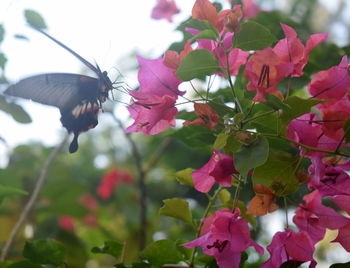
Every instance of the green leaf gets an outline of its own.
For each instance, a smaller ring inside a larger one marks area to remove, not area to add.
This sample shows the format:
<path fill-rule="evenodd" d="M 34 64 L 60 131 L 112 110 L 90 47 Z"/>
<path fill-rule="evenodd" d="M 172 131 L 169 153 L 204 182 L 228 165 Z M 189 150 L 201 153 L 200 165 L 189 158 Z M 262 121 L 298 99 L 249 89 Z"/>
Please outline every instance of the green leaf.
<path fill-rule="evenodd" d="M 194 184 L 192 176 L 192 172 L 196 169 L 191 168 L 187 168 L 179 171 L 175 173 L 176 178 L 179 182 L 180 184 L 192 186 L 193 188 Z"/>
<path fill-rule="evenodd" d="M 8 266 L 8 268 L 42 268 L 42 266 L 38 264 L 33 264 L 32 262 L 25 260 L 26 261 L 22 261 L 14 263 Z"/>
<path fill-rule="evenodd" d="M 295 157 L 290 154 L 286 152 L 272 152 L 267 159 L 266 163 L 256 168 L 253 173 L 253 183 L 258 184 L 262 184 L 272 189 L 277 196 L 283 196 L 294 192 L 298 189 L 299 185 L 298 180 L 296 176 L 299 166 L 299 157 Z"/>
<path fill-rule="evenodd" d="M 266 162 L 269 152 L 269 145 L 268 140 L 264 137 L 258 137 L 256 141 L 251 144 L 247 146 L 242 146 L 234 155 L 234 159 L 235 167 L 240 173 L 243 177 L 247 176 L 248 171 L 259 166 L 260 166 Z"/>
<path fill-rule="evenodd" d="M 346 268 L 350 267 L 350 262 L 346 262 L 348 263 L 339 263 L 333 264 L 329 267 L 332 268 Z"/>
<path fill-rule="evenodd" d="M 14 38 L 21 40 L 29 41 L 29 38 L 27 36 L 20 34 L 16 34 L 15 33 Z"/>
<path fill-rule="evenodd" d="M 235 34 L 233 38 L 234 42 L 234 47 L 239 48 L 245 51 L 256 50 L 261 50 L 272 45 L 272 43 L 276 41 L 276 37 L 273 35 L 271 33 L 267 28 L 260 24 L 253 21 L 247 21 L 241 25 L 240 31 Z"/>
<path fill-rule="evenodd" d="M 2 24 L 0 24 L 0 43 L 4 40 L 5 30 Z"/>
<path fill-rule="evenodd" d="M 24 248 L 23 252 L 23 256 L 31 261 L 31 262 L 39 264 L 50 264 L 60 266 L 58 265 L 63 265 L 63 262 L 66 256 L 66 250 L 64 246 L 59 242 L 55 240 L 51 239 L 39 239 L 41 240 L 36 240 L 32 242 L 26 242 Z"/>
<path fill-rule="evenodd" d="M 157 241 L 152 243 L 145 248 L 141 253 L 141 257 L 146 260 L 154 266 L 159 267 L 165 264 L 175 264 L 181 261 L 182 257 L 180 253 L 177 249 L 176 244 L 174 241 L 168 240 L 159 240 Z"/>
<path fill-rule="evenodd" d="M 29 25 L 35 28 L 42 29 L 46 29 L 47 27 L 45 21 L 41 15 L 37 12 L 33 10 L 27 9 L 24 11 L 24 15 L 26 20 Z"/>
<path fill-rule="evenodd" d="M 292 97 L 287 98 L 284 103 L 288 105 L 282 109 L 282 113 L 280 117 L 282 122 L 283 127 L 284 126 L 288 125 L 290 121 L 306 113 L 310 112 L 311 107 L 312 107 L 317 104 L 325 102 L 325 100 L 309 99 L 303 99 L 299 97 L 295 96 L 290 96 Z"/>
<path fill-rule="evenodd" d="M 108 254 L 114 256 L 115 258 L 119 258 L 121 256 L 123 249 L 124 245 L 116 241 L 110 240 L 106 241 L 105 241 L 103 246 L 97 247 L 93 247 L 91 250 L 92 253 L 99 254 Z"/>
<path fill-rule="evenodd" d="M 204 39 L 213 40 L 217 40 L 218 36 L 217 33 L 211 30 L 207 29 L 208 30 L 205 30 L 194 36 L 192 39 Z"/>
<path fill-rule="evenodd" d="M 221 149 L 225 147 L 227 143 L 227 141 L 230 135 L 226 133 L 220 133 L 217 137 L 214 143 L 213 147 L 217 149 Z"/>
<path fill-rule="evenodd" d="M 279 98 L 272 94 L 267 94 L 266 96 L 266 100 L 265 104 L 269 106 L 273 109 L 275 110 L 286 109 L 290 109 L 290 107 L 286 104 L 282 102 Z"/>
<path fill-rule="evenodd" d="M 0 110 L 7 113 L 12 116 L 13 119 L 20 123 L 31 123 L 32 121 L 30 117 L 25 111 L 22 107 L 14 103 L 11 103 L 7 102 L 5 97 L 4 96 L 0 96 Z"/>
<path fill-rule="evenodd" d="M 203 153 L 210 153 L 211 151 L 211 144 L 214 143 L 215 139 L 214 133 L 207 128 L 203 126 L 198 126 L 192 125 L 194 126 L 186 126 L 174 131 L 171 135 L 181 141 L 189 147 Z"/>
<path fill-rule="evenodd" d="M 195 50 L 190 52 L 185 56 L 181 62 L 176 74 L 181 80 L 185 81 L 189 81 L 195 78 L 202 78 L 208 75 L 210 75 L 219 70 L 219 65 L 213 54 L 208 50 L 204 49 Z"/>
<path fill-rule="evenodd" d="M 7 63 L 7 59 L 5 55 L 6 54 L 4 54 L 0 52 L 0 67 L 3 71 L 5 69 L 6 61 Z"/>
<path fill-rule="evenodd" d="M 164 205 L 159 211 L 160 215 L 173 217 L 192 225 L 192 213 L 189 207 L 189 205 L 187 201 L 179 198 L 170 198 L 172 199 L 167 199 L 163 200 L 164 204 Z"/>
<path fill-rule="evenodd" d="M 225 204 L 231 201 L 232 200 L 231 197 L 231 193 L 226 189 L 221 189 L 218 195 L 218 197 L 221 203 L 224 204 Z"/>
<path fill-rule="evenodd" d="M 191 28 L 196 29 L 200 31 L 210 30 L 214 32 L 218 37 L 218 32 L 217 30 L 209 21 L 205 20 L 194 19 L 190 19 L 189 21 L 185 23 L 185 28 Z"/>
<path fill-rule="evenodd" d="M 16 195 L 25 195 L 29 194 L 27 192 L 17 188 L 1 185 L 0 186 L 0 203 L 6 197 Z"/>
<path fill-rule="evenodd" d="M 151 264 L 143 262 L 133 262 L 131 266 L 133 268 L 150 268 L 151 266 Z"/>
<path fill-rule="evenodd" d="M 344 138 L 345 142 L 348 143 L 350 142 L 350 119 L 347 119 L 345 122 L 343 127 L 345 135 Z"/>

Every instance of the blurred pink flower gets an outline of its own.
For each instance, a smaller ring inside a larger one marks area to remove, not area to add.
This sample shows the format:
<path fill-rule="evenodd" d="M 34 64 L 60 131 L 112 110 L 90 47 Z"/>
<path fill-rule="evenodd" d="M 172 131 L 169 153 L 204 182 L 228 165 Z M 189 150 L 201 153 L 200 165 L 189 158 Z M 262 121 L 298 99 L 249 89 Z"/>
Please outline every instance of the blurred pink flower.
<path fill-rule="evenodd" d="M 151 18 L 158 20 L 163 18 L 169 20 L 167 21 L 171 22 L 173 21 L 172 19 L 173 15 L 177 14 L 181 11 L 177 8 L 175 1 L 173 0 L 157 0 L 157 2 L 156 6 L 152 9 Z"/>

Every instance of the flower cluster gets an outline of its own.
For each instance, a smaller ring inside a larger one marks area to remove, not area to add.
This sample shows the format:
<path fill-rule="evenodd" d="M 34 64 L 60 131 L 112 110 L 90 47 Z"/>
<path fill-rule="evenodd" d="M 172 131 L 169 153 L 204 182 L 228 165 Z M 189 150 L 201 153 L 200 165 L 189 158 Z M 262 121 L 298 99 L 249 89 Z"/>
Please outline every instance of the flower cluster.
<path fill-rule="evenodd" d="M 259 254 L 263 254 L 264 249 L 251 239 L 247 215 L 261 216 L 279 209 L 275 199 L 286 195 L 283 190 L 279 191 L 294 178 L 300 183 L 306 183 L 311 192 L 303 197 L 304 202 L 297 207 L 293 219 L 295 230 L 288 228 L 275 234 L 267 250 L 271 255 L 260 267 L 279 267 L 283 265 L 297 265 L 310 261 L 309 267 L 317 266 L 314 258 L 315 244 L 323 239 L 327 229 L 338 230 L 338 237 L 332 242 L 338 242 L 345 250 L 350 251 L 350 218 L 344 214 L 350 214 L 350 177 L 347 172 L 350 168 L 349 161 L 341 157 L 350 155 L 339 151 L 349 146 L 350 92 L 350 80 L 348 59 L 345 55 L 338 65 L 314 74 L 307 85 L 308 99 L 302 99 L 311 109 L 294 105 L 300 98 L 293 95 L 290 85 L 293 78 L 306 77 L 304 70 L 313 49 L 328 38 L 328 33 L 311 34 L 305 43 L 299 38 L 295 29 L 285 24 L 279 24 L 285 37 L 260 49 L 246 49 L 235 44 L 248 20 L 258 14 L 260 10 L 252 0 L 242 1 L 242 6 L 236 5 L 229 9 L 218 11 L 215 5 L 208 0 L 196 0 L 192 10 L 192 19 L 184 31 L 193 37 L 186 42 L 182 51 L 166 51 L 161 59 L 150 60 L 138 57 L 140 69 L 138 75 L 140 86 L 139 90 L 130 92 L 132 103 L 128 108 L 134 122 L 126 131 L 131 132 L 140 132 L 147 136 L 157 134 L 175 125 L 175 118 L 179 111 L 175 106 L 178 98 L 184 97 L 185 92 L 179 90 L 180 84 L 189 80 L 181 75 L 197 68 L 194 64 L 188 70 L 182 66 L 189 62 L 198 52 L 208 56 L 210 63 L 197 78 L 213 74 L 227 80 L 231 88 L 234 105 L 232 113 L 224 116 L 214 109 L 208 94 L 204 97 L 196 91 L 201 100 L 193 101 L 196 119 L 184 121 L 184 126 L 201 125 L 218 135 L 219 131 L 228 137 L 221 149 L 234 140 L 238 146 L 222 152 L 214 148 L 210 160 L 200 168 L 191 172 L 195 190 L 208 194 L 215 186 L 230 187 L 238 183 L 235 198 L 239 195 L 241 177 L 248 173 L 248 179 L 252 178 L 256 195 L 244 211 L 237 208 L 237 200 L 233 200 L 233 209 L 221 208 L 202 220 L 199 238 L 182 245 L 188 248 L 201 247 L 205 254 L 214 256 L 220 268 L 239 267 L 241 259 L 241 253 L 252 245 Z M 251 168 L 242 172 L 242 161 L 237 161 L 236 155 L 251 160 L 254 153 L 248 149 L 262 134 L 249 130 L 249 122 L 264 116 L 263 112 L 254 112 L 255 103 L 263 103 L 274 108 L 265 114 L 277 113 L 275 120 L 286 129 L 281 130 L 277 125 L 276 135 L 269 132 L 265 136 L 283 139 L 295 146 L 297 163 L 289 172 L 286 182 L 278 171 L 276 176 L 266 173 L 266 177 L 272 176 L 273 182 L 264 177 L 255 183 L 253 169 L 274 158 L 268 152 L 263 160 L 252 164 Z M 240 73 L 246 81 L 244 97 L 250 96 L 249 102 L 252 106 L 248 109 L 241 106 L 234 88 L 232 78 Z M 171 13 L 162 15 L 170 21 L 171 15 L 177 12 L 175 8 L 170 8 L 175 3 L 163 0 L 158 2 L 159 8 L 166 3 Z M 330 201 L 340 209 L 336 210 L 321 203 L 326 197 L 331 197 Z M 311 163 L 308 169 L 301 168 L 301 162 L 305 158 Z M 287 89 L 281 90 L 282 80 L 290 82 Z M 247 149 L 246 155 L 239 153 Z M 186 101 L 192 101 L 186 97 Z"/>

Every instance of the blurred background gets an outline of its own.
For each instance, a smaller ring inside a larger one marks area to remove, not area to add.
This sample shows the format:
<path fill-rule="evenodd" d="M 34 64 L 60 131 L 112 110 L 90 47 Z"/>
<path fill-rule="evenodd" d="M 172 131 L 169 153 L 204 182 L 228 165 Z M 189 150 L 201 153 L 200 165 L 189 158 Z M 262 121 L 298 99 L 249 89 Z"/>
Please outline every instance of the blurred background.
<path fill-rule="evenodd" d="M 10 258 L 19 258 L 24 238 L 56 237 L 70 248 L 70 267 L 108 267 L 115 260 L 104 256 L 91 256 L 90 249 L 109 238 L 127 242 L 126 262 L 134 259 L 138 248 L 138 233 L 140 229 L 137 182 L 138 175 L 132 148 L 120 125 L 120 119 L 124 127 L 131 124 L 126 108 L 129 98 L 116 92 L 115 99 L 124 102 L 110 101 L 104 107 L 106 111 L 99 116 L 99 125 L 94 129 L 80 136 L 80 150 L 74 155 L 67 155 L 67 147 L 59 155 L 49 173 L 49 177 L 38 203 L 20 237 L 11 251 Z M 174 22 L 151 19 L 150 14 L 157 1 L 69 0 L 0 0 L 0 23 L 5 30 L 4 38 L 0 45 L 0 93 L 9 85 L 25 77 L 40 73 L 59 72 L 91 74 L 77 59 L 48 39 L 27 26 L 23 14 L 25 9 L 35 10 L 44 17 L 50 34 L 91 62 L 97 62 L 101 69 L 108 72 L 112 80 L 122 73 L 123 79 L 131 88 L 138 88 L 136 54 L 150 59 L 159 58 L 172 43 L 182 41 L 183 34 L 175 30 L 178 25 L 190 16 L 194 0 L 177 0 L 176 3 L 181 12 L 173 17 Z M 20 123 L 29 120 L 16 108 L 8 108 L 2 99 L 0 106 L 0 184 L 19 188 L 31 192 L 42 166 L 50 151 L 62 138 L 66 130 L 61 127 L 59 109 L 23 100 L 15 101 L 32 118 L 30 123 Z M 145 137 L 138 134 L 132 136 L 142 156 L 143 165 L 149 165 L 146 181 L 148 192 L 148 225 L 147 240 L 185 236 L 192 237 L 189 229 L 175 220 L 159 216 L 158 211 L 163 199 L 178 196 L 186 197 L 196 210 L 194 216 L 198 218 L 203 211 L 204 197 L 194 190 L 178 183 L 174 178 L 174 172 L 187 167 L 200 168 L 209 158 L 209 148 L 190 148 L 185 143 L 169 138 L 169 132 L 155 136 Z M 279 10 L 282 16 L 293 18 L 305 39 L 310 33 L 330 32 L 329 42 L 333 42 L 331 52 L 339 56 L 342 51 L 349 51 L 350 31 L 350 1 L 342 0 L 255 0 L 264 11 Z M 27 200 L 27 196 L 16 195 L 3 199 L 0 207 L 0 245 L 5 241 L 18 216 L 19 212 Z M 333 245 L 319 245 L 318 257 L 324 264 L 318 267 L 329 267 L 329 263 L 347 261 L 350 255 Z M 263 226 L 278 222 L 271 230 L 275 232 L 283 229 L 282 212 L 274 212 L 259 223 Z M 327 62 L 328 57 L 315 50 L 316 60 Z M 259 233 L 261 240 L 268 241 L 270 234 Z M 250 192 L 242 194 L 248 201 L 254 194 Z M 228 8 L 228 1 L 220 1 L 224 7 Z"/>

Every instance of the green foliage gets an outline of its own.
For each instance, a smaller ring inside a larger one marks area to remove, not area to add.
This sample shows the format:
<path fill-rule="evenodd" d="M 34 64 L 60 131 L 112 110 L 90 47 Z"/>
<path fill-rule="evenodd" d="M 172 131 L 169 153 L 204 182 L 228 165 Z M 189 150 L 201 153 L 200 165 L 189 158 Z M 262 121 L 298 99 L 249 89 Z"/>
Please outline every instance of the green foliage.
<path fill-rule="evenodd" d="M 4 96 L 0 96 L 0 110 L 10 115 L 15 120 L 20 123 L 31 123 L 32 121 L 30 117 L 21 106 L 14 103 L 8 102 Z"/>
<path fill-rule="evenodd" d="M 0 24 L 0 43 L 2 43 L 4 39 L 5 34 L 5 30 L 2 24 Z"/>
<path fill-rule="evenodd" d="M 199 50 L 195 50 L 188 53 L 181 62 L 176 74 L 180 79 L 184 81 L 188 81 L 197 78 L 202 78 L 208 75 L 210 75 L 219 70 L 219 65 L 213 54 L 208 50 L 203 49 Z"/>
<path fill-rule="evenodd" d="M 277 196 L 282 196 L 293 193 L 298 189 L 299 185 L 296 175 L 299 168 L 299 157 L 295 157 L 285 152 L 273 152 L 269 154 L 266 163 L 254 169 L 253 176 L 252 178 L 254 183 L 258 184 L 262 184 L 272 189 Z"/>
<path fill-rule="evenodd" d="M 160 215 L 172 217 L 183 221 L 188 224 L 192 225 L 192 214 L 187 201 L 179 198 L 173 198 L 164 200 L 163 199 L 164 205 L 159 211 Z"/>
<path fill-rule="evenodd" d="M 38 264 L 43 264 L 62 265 L 66 256 L 66 250 L 64 246 L 59 242 L 52 239 L 39 239 L 41 240 L 36 240 L 32 242 L 26 242 L 23 251 L 23 256 L 30 260 L 32 262 Z"/>
<path fill-rule="evenodd" d="M 247 176 L 249 170 L 258 167 L 262 165 L 266 162 L 269 152 L 269 143 L 265 137 L 259 137 L 249 145 L 241 147 L 234 155 L 235 166 L 236 168 L 244 178 Z"/>
<path fill-rule="evenodd" d="M 20 189 L 8 186 L 2 185 L 0 183 L 0 205 L 2 201 L 5 197 L 16 195 L 25 195 L 29 194 L 21 189 Z"/>
<path fill-rule="evenodd" d="M 181 261 L 182 259 L 182 255 L 177 249 L 176 243 L 170 240 L 159 240 L 157 241 L 152 243 L 147 246 L 141 253 L 141 257 L 146 260 L 150 262 L 154 266 L 159 267 L 165 264 L 175 264 Z"/>
<path fill-rule="evenodd" d="M 253 21 L 249 21 L 242 24 L 240 30 L 234 35 L 233 39 L 234 47 L 239 48 L 245 51 L 256 50 L 261 50 L 269 46 L 276 41 L 276 37 L 272 35 L 269 29 L 262 25 Z"/>
<path fill-rule="evenodd" d="M 46 29 L 47 27 L 45 21 L 41 15 L 37 12 L 33 10 L 28 9 L 24 11 L 24 15 L 26 20 L 29 25 L 35 28 L 42 29 Z"/>
<path fill-rule="evenodd" d="M 218 36 L 218 32 L 216 28 L 208 21 L 207 20 L 203 20 L 195 19 L 192 18 L 185 23 L 185 28 L 191 28 L 196 29 L 200 31 L 202 31 L 209 30 L 213 32 Z"/>
<path fill-rule="evenodd" d="M 188 168 L 187 169 L 181 170 L 177 172 L 176 173 L 175 175 L 177 180 L 178 180 L 180 184 L 188 185 L 192 187 L 193 187 L 194 184 L 192 176 L 192 172 L 196 169 Z"/>
<path fill-rule="evenodd" d="M 38 264 L 35 264 L 29 261 L 25 260 L 26 261 L 22 261 L 14 263 L 8 266 L 8 268 L 41 268 L 44 267 Z"/>
<path fill-rule="evenodd" d="M 124 245 L 118 242 L 111 240 L 107 241 L 105 241 L 103 246 L 97 247 L 93 247 L 91 250 L 92 253 L 99 254 L 108 254 L 114 256 L 115 258 L 119 258 L 121 256 L 124 246 Z"/>
<path fill-rule="evenodd" d="M 3 71 L 4 70 L 7 62 L 7 59 L 4 53 L 0 52 L 0 67 Z"/>

